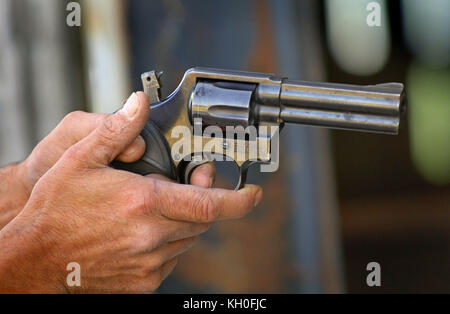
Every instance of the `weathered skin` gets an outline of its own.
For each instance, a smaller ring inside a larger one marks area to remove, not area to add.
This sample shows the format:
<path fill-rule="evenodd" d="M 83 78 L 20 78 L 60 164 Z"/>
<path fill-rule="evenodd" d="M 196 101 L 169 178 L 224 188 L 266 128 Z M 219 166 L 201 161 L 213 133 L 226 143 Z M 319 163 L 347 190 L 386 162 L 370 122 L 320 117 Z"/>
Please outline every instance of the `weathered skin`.
<path fill-rule="evenodd" d="M 0 232 L 0 292 L 19 292 L 153 292 L 175 267 L 177 256 L 192 246 L 196 237 L 209 228 L 210 223 L 219 220 L 241 217 L 246 214 L 261 200 L 262 192 L 259 187 L 249 185 L 237 192 L 210 188 L 214 179 L 214 168 L 208 164 L 198 168 L 192 178 L 193 185 L 179 185 L 159 176 L 143 176 L 110 168 L 109 163 L 116 158 L 126 162 L 137 160 L 143 153 L 145 145 L 138 136 L 149 116 L 149 105 L 145 93 L 132 94 L 123 109 L 112 115 L 95 115 L 77 112 L 70 115 L 45 139 L 39 144 L 27 160 L 20 164 L 3 169 L 0 175 L 8 180 L 0 181 L 0 216 L 2 225 L 6 225 Z M 67 265 L 72 261 L 81 265 L 81 287 L 71 288 L 66 285 Z"/>

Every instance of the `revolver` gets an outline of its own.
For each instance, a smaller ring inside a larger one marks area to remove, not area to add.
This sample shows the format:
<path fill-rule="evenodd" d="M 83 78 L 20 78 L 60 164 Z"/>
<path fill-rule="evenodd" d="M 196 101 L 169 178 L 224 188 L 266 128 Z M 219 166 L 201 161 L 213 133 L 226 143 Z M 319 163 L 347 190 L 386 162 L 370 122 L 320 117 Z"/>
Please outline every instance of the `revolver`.
<path fill-rule="evenodd" d="M 134 163 L 113 162 L 113 167 L 144 175 L 152 173 L 161 174 L 179 182 L 188 184 L 193 171 L 197 166 L 210 161 L 219 156 L 226 159 L 214 160 L 233 160 L 239 168 L 239 180 L 236 189 L 244 187 L 249 167 L 254 164 L 275 165 L 270 171 L 276 170 L 278 158 L 278 134 L 286 123 L 290 123 L 339 129 L 390 134 L 398 134 L 401 116 L 406 107 L 404 86 L 400 83 L 388 83 L 366 86 L 316 82 L 297 81 L 269 74 L 196 67 L 187 70 L 179 86 L 166 98 L 161 101 L 160 80 L 162 72 L 150 71 L 141 75 L 144 92 L 148 95 L 151 106 L 151 114 L 141 134 L 146 143 L 146 149 L 142 158 Z"/>

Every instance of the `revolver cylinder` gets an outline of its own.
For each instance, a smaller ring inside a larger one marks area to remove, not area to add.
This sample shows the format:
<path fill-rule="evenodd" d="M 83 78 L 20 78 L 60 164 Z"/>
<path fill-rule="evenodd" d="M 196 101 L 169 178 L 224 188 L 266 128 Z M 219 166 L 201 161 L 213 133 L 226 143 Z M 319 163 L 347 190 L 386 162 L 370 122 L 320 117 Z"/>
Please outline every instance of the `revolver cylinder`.
<path fill-rule="evenodd" d="M 241 126 L 246 127 L 254 123 L 253 116 L 253 95 L 256 85 L 246 83 L 215 81 L 199 81 L 196 85 L 192 93 L 189 106 L 191 113 L 191 121 L 201 117 L 203 125 L 215 125 L 224 129 L 228 126 Z"/>

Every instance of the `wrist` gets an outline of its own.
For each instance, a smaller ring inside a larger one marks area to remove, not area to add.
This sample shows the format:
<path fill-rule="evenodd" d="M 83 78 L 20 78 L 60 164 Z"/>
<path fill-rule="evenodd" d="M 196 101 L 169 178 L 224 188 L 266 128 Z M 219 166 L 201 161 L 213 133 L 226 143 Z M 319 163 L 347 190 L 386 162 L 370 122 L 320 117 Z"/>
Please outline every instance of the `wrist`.
<path fill-rule="evenodd" d="M 0 231 L 0 293 L 65 293 L 64 276 L 64 268 L 54 261 L 50 242 L 45 240 L 45 236 L 37 235 L 34 227 L 22 228 L 15 221 Z"/>

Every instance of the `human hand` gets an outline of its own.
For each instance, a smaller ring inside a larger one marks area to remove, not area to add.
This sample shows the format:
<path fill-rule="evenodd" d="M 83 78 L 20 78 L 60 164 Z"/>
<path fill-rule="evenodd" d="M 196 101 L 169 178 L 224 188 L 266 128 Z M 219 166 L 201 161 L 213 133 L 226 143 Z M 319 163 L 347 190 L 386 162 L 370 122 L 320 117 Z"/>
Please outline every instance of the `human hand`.
<path fill-rule="evenodd" d="M 33 150 L 27 159 L 21 163 L 0 169 L 0 230 L 7 224 L 22 210 L 26 203 L 36 182 L 58 161 L 65 151 L 88 135 L 98 126 L 103 123 L 111 114 L 106 114 L 88 113 L 80 111 L 76 111 L 68 114 L 49 135 L 44 138 Z M 125 162 L 134 162 L 141 158 L 145 150 L 145 142 L 139 134 L 115 159 Z M 192 176 L 191 184 L 207 187 L 211 186 L 215 176 L 215 169 L 213 164 L 207 164 L 199 167 L 195 170 Z M 148 106 L 148 98 L 143 94 L 139 93 L 139 97 L 143 104 Z"/>
<path fill-rule="evenodd" d="M 22 212 L 0 232 L 0 290 L 12 292 L 153 292 L 173 269 L 179 255 L 191 246 L 196 236 L 208 229 L 210 223 L 217 220 L 241 217 L 249 212 L 262 197 L 261 188 L 250 185 L 239 191 L 232 191 L 177 184 L 155 175 L 146 177 L 108 167 L 111 162 L 133 143 L 148 118 L 149 107 L 144 94 L 133 95 L 123 109 L 112 115 L 107 116 L 91 133 L 65 151 L 55 165 L 42 176 L 36 184 L 29 200 Z M 81 287 L 68 287 L 66 283 L 66 265 L 72 261 L 81 265 Z"/>

